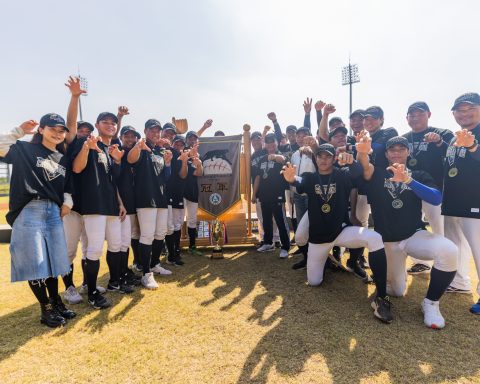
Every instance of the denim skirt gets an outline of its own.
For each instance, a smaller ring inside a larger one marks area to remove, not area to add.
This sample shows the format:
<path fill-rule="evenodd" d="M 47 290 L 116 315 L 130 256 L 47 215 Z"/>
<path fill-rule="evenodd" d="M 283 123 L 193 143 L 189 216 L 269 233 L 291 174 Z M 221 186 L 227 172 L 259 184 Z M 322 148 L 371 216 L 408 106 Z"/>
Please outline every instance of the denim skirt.
<path fill-rule="evenodd" d="M 13 224 L 10 247 L 11 259 L 11 281 L 39 280 L 66 274 L 70 271 L 70 266 L 62 220 L 60 216 L 60 209 L 57 204 L 49 200 L 31 200 L 22 210 Z"/>

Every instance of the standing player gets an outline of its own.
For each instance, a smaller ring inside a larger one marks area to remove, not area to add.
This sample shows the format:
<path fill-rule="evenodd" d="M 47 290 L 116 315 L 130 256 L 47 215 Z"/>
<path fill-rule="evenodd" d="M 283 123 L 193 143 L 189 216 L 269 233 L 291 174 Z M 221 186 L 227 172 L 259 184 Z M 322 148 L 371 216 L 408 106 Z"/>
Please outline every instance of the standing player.
<path fill-rule="evenodd" d="M 189 150 L 193 150 L 190 155 L 197 154 L 197 156 L 188 158 L 188 172 L 185 185 L 184 194 L 184 203 L 186 214 L 187 229 L 189 240 L 189 253 L 198 256 L 204 256 L 196 247 L 197 227 L 198 195 L 199 195 L 197 176 L 198 177 L 203 175 L 203 166 L 198 156 L 198 137 L 195 131 L 191 131 L 186 133 L 186 143 Z"/>
<path fill-rule="evenodd" d="M 286 184 L 280 172 L 285 161 L 284 156 L 278 154 L 277 141 L 274 133 L 265 135 L 265 149 L 267 153 L 260 158 L 254 170 L 255 176 L 253 191 L 252 202 L 255 203 L 257 198 L 259 199 L 261 206 L 265 235 L 264 233 L 264 244 L 256 250 L 263 252 L 274 250 L 273 239 L 273 227 L 271 219 L 273 217 L 278 227 L 282 244 L 280 254 L 280 258 L 287 258 L 290 246 L 289 231 L 285 213 L 285 194 Z"/>
<path fill-rule="evenodd" d="M 480 151 L 478 145 L 480 138 L 480 95 L 476 93 L 468 93 L 460 96 L 456 99 L 452 108 L 454 118 L 461 128 L 455 135 L 448 148 L 445 162 L 444 185 L 444 198 L 442 206 L 442 213 L 445 217 L 445 236 L 459 246 L 459 265 L 457 273 L 447 292 L 470 293 L 471 285 L 469 274 L 469 263 L 472 252 L 478 275 L 480 275 L 480 184 L 479 180 L 480 162 Z M 471 312 L 475 314 L 480 314 L 480 300 L 470 308 Z M 480 283 L 477 287 L 477 292 L 480 292 Z"/>
<path fill-rule="evenodd" d="M 119 150 L 117 145 L 110 146 L 111 140 L 116 132 L 117 116 L 109 112 L 102 112 L 97 118 L 96 127 L 99 133 L 99 138 L 91 137 L 78 141 L 72 154 L 73 162 L 73 172 L 80 175 L 79 190 L 81 202 L 81 212 L 83 216 L 86 234 L 88 243 L 85 266 L 88 290 L 88 301 L 96 309 L 108 308 L 112 303 L 101 295 L 96 286 L 104 240 L 107 239 L 107 262 L 110 273 L 110 278 L 107 290 L 123 293 L 132 293 L 132 288 L 120 282 L 121 256 L 120 252 L 121 242 L 121 220 L 125 218 L 126 212 L 119 196 L 114 180 L 114 172 L 120 171 L 120 165 L 123 152 Z"/>
<path fill-rule="evenodd" d="M 448 145 L 453 137 L 452 132 L 448 130 L 430 127 L 428 121 L 431 115 L 429 107 L 425 102 L 419 101 L 410 105 L 407 111 L 407 121 L 412 130 L 402 136 L 409 141 L 409 149 L 410 155 L 407 163 L 410 170 L 422 170 L 431 175 L 436 185 L 442 190 L 443 184 L 443 164 L 445 155 Z M 444 236 L 444 222 L 441 212 L 441 207 L 432 205 L 422 200 L 422 210 L 434 233 Z M 414 274 L 427 273 L 432 267 L 427 263 L 414 259 L 412 267 L 406 271 L 410 274 Z"/>
<path fill-rule="evenodd" d="M 142 264 L 143 276 L 141 280 L 142 285 L 148 289 L 157 289 L 158 285 L 152 274 L 168 275 L 172 272 L 160 266 L 160 256 L 167 231 L 167 223 L 168 215 L 166 189 L 166 183 L 171 174 L 170 165 L 172 156 L 170 150 L 165 150 L 159 146 L 161 142 L 161 127 L 159 121 L 151 118 L 145 124 L 145 140 L 140 139 L 128 153 L 127 162 L 133 165 L 135 174 L 134 179 L 135 205 L 140 228 L 139 251 L 139 258 Z"/>
<path fill-rule="evenodd" d="M 375 231 L 381 234 L 385 244 L 386 260 L 375 270 L 374 265 L 370 262 L 377 287 L 381 289 L 381 294 L 386 302 L 390 303 L 386 295 L 403 296 L 406 290 L 406 260 L 407 254 L 422 260 L 434 260 L 433 267 L 431 271 L 429 287 L 421 306 L 424 313 L 424 323 L 429 328 L 444 328 L 445 320 L 440 312 L 439 301 L 455 275 L 458 250 L 454 243 L 440 235 L 431 233 L 425 229 L 425 224 L 422 219 L 422 200 L 438 206 L 442 200 L 442 194 L 436 187 L 430 175 L 423 171 L 410 171 L 406 166 L 409 151 L 408 140 L 403 137 L 395 137 L 387 141 L 385 154 L 389 165 L 386 169 L 370 163 L 368 156 L 372 149 L 371 140 L 367 132 L 359 134 L 359 141 L 356 145 L 358 162 L 362 165 L 368 198 L 372 208 Z M 383 280 L 386 272 L 386 281 Z"/>
<path fill-rule="evenodd" d="M 386 270 L 377 269 L 378 265 L 385 264 L 385 253 L 381 237 L 378 233 L 361 227 L 352 226 L 348 219 L 348 213 L 350 192 L 353 186 L 352 179 L 361 175 L 361 168 L 353 159 L 353 155 L 345 153 L 338 154 L 338 166 L 349 166 L 339 169 L 333 166 L 336 160 L 335 149 L 331 144 L 321 144 L 315 152 L 315 158 L 318 171 L 314 173 L 305 173 L 300 177 L 296 175 L 295 166 L 288 165 L 283 172 L 285 179 L 289 182 L 294 184 L 298 192 L 308 194 L 308 250 L 307 275 L 309 284 L 313 286 L 319 285 L 323 282 L 324 268 L 330 249 L 336 245 L 352 248 L 368 247 L 370 252 L 369 257 L 376 278 L 377 296 L 372 304 L 375 310 L 375 316 L 388 323 L 392 320 L 389 306 L 382 291 L 385 281 Z M 306 217 L 301 222 L 299 226 L 306 222 Z"/>

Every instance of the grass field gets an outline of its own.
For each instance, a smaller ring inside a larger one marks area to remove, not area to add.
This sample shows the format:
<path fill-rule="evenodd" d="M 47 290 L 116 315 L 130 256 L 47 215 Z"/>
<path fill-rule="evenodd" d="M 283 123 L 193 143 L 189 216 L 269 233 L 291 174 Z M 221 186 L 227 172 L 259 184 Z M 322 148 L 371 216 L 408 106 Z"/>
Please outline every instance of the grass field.
<path fill-rule="evenodd" d="M 25 283 L 9 283 L 9 257 L 7 245 L 0 245 L 0 382 L 6 383 L 140 383 L 389 383 L 480 382 L 480 318 L 470 314 L 467 307 L 478 297 L 470 295 L 447 295 L 443 301 L 442 311 L 447 320 L 447 328 L 439 332 L 424 328 L 420 305 L 429 280 L 425 277 L 409 278 L 408 294 L 405 298 L 393 299 L 395 321 L 389 326 L 374 320 L 369 304 L 374 289 L 345 272 L 328 273 L 322 287 L 311 288 L 305 284 L 305 271 L 294 271 L 289 268 L 296 259 L 280 260 L 277 253 L 263 254 L 243 251 L 228 253 L 225 260 L 212 260 L 200 257 L 186 256 L 186 266 L 175 268 L 172 276 L 158 279 L 160 287 L 157 291 L 138 290 L 131 296 L 108 294 L 116 304 L 110 309 L 101 311 L 91 310 L 85 303 L 74 306 L 79 316 L 62 329 L 51 330 L 39 324 L 39 308 Z M 103 258 L 100 282 L 106 284 L 106 263 Z M 81 279 L 77 261 L 76 282 Z"/>

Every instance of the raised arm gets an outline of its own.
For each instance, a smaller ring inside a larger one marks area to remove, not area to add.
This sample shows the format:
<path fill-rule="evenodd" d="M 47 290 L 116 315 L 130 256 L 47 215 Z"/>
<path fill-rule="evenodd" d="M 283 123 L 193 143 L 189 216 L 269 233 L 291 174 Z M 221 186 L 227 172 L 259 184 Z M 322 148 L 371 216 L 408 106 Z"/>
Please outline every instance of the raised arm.
<path fill-rule="evenodd" d="M 68 107 L 66 124 L 69 130 L 69 131 L 66 135 L 66 141 L 68 145 L 75 139 L 77 132 L 77 124 L 78 112 L 79 100 L 82 94 L 87 92 L 81 88 L 80 79 L 76 77 L 71 77 L 71 75 L 65 84 L 69 88 L 71 95 L 70 102 Z"/>
<path fill-rule="evenodd" d="M 0 134 L 0 156 L 5 157 L 8 153 L 11 147 L 16 141 L 22 137 L 27 134 L 33 134 L 35 131 L 35 127 L 39 124 L 34 120 L 28 120 L 20 125 L 19 127 L 12 129 L 10 133 L 4 134 Z"/>
<path fill-rule="evenodd" d="M 197 136 L 199 137 L 203 134 L 205 130 L 212 126 L 213 121 L 212 119 L 208 119 L 203 125 L 197 132 Z"/>
<path fill-rule="evenodd" d="M 271 112 L 267 114 L 268 120 L 269 118 L 272 122 L 274 126 L 274 132 L 278 143 L 280 143 L 282 139 L 282 132 L 279 124 L 278 123 L 276 115 L 274 112 Z"/>
<path fill-rule="evenodd" d="M 317 128 L 318 127 L 319 127 L 323 114 L 322 116 L 322 111 L 326 104 L 321 100 L 320 100 L 316 102 L 314 106 L 316 111 Z"/>
<path fill-rule="evenodd" d="M 88 157 L 90 150 L 94 150 L 100 153 L 102 151 L 98 147 L 97 142 L 101 140 L 99 137 L 94 137 L 92 136 L 87 138 L 84 142 L 82 147 L 79 152 L 76 156 L 74 160 L 72 169 L 74 173 L 80 173 L 87 167 Z"/>
<path fill-rule="evenodd" d="M 312 99 L 307 97 L 307 99 L 303 102 L 303 106 L 305 114 L 304 119 L 303 126 L 308 128 L 311 129 L 311 123 L 310 114 L 312 106 Z"/>
<path fill-rule="evenodd" d="M 144 139 L 142 137 L 129 152 L 127 156 L 127 162 L 131 164 L 133 164 L 137 163 L 140 157 L 141 151 L 144 150 L 148 152 L 151 152 L 151 150 L 147 145 Z"/>
<path fill-rule="evenodd" d="M 363 178 L 368 181 L 372 178 L 374 171 L 374 166 L 370 162 L 369 155 L 372 151 L 371 143 L 371 139 L 367 131 L 363 130 L 357 135 L 357 142 L 356 146 L 357 154 L 357 160 L 360 164 L 363 170 Z"/>
<path fill-rule="evenodd" d="M 120 106 L 118 107 L 117 116 L 117 121 L 118 119 L 117 125 L 117 129 L 113 139 L 117 139 L 118 137 L 119 132 L 122 126 L 122 120 L 124 116 L 129 114 L 129 108 L 126 106 Z"/>
<path fill-rule="evenodd" d="M 335 106 L 331 104 L 327 104 L 326 106 L 325 104 L 323 115 L 320 122 L 319 127 L 319 137 L 323 140 L 327 142 L 329 141 L 328 130 L 328 121 L 329 115 L 335 112 L 336 110 Z"/>

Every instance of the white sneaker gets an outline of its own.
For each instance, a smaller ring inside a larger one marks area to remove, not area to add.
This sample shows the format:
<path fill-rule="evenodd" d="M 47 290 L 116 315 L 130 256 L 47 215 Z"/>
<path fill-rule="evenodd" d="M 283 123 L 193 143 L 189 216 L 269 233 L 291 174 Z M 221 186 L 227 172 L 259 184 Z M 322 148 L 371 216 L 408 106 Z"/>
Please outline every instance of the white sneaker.
<path fill-rule="evenodd" d="M 281 249 L 280 252 L 279 257 L 282 258 L 288 258 L 289 254 L 287 250 Z"/>
<path fill-rule="evenodd" d="M 64 299 L 70 304 L 77 304 L 83 301 L 82 297 L 81 297 L 74 286 L 71 286 L 67 288 L 67 289 L 64 293 Z"/>
<path fill-rule="evenodd" d="M 88 294 L 88 286 L 85 284 L 86 285 L 82 285 L 79 289 L 79 293 L 82 294 Z M 98 286 L 97 285 L 96 289 L 100 294 L 104 294 L 106 293 L 106 289 L 104 287 Z"/>
<path fill-rule="evenodd" d="M 162 265 L 158 264 L 149 270 L 152 272 L 156 274 L 163 275 L 171 275 L 172 273 L 171 271 L 160 266 Z"/>
<path fill-rule="evenodd" d="M 158 288 L 158 285 L 155 280 L 152 272 L 146 274 L 141 278 L 141 282 L 144 287 L 148 289 L 154 290 Z"/>
<path fill-rule="evenodd" d="M 422 310 L 424 314 L 424 324 L 428 327 L 434 329 L 441 329 L 445 327 L 445 321 L 439 310 L 439 301 L 432 301 L 426 298 L 422 301 Z"/>
<path fill-rule="evenodd" d="M 257 248 L 257 251 L 260 252 L 264 252 L 271 251 L 275 250 L 275 246 L 272 244 L 263 244 L 261 247 Z"/>

